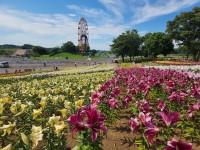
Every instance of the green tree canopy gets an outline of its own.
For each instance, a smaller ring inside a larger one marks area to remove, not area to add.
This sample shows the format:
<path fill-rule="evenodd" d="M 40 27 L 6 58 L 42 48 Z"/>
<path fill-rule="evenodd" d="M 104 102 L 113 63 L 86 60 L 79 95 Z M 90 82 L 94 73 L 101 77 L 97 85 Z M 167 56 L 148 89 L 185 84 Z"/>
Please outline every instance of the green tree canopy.
<path fill-rule="evenodd" d="M 42 55 L 48 54 L 48 52 L 46 48 L 39 46 L 34 46 L 33 49 L 32 49 L 34 53 Z"/>
<path fill-rule="evenodd" d="M 32 49 L 33 47 L 33 45 L 29 44 L 25 44 L 20 47 L 23 49 Z"/>
<path fill-rule="evenodd" d="M 69 41 L 65 43 L 61 46 L 61 49 L 63 52 L 76 53 L 77 51 L 76 47 L 73 42 Z"/>
<path fill-rule="evenodd" d="M 144 43 L 142 50 L 144 55 L 148 57 L 155 58 L 158 56 L 156 55 L 163 54 L 165 56 L 170 53 L 170 52 L 174 50 L 173 49 L 174 46 L 171 39 L 170 38 L 167 34 L 160 32 L 154 32 L 156 33 L 149 34 L 147 35 L 145 40 Z"/>
<path fill-rule="evenodd" d="M 110 44 L 112 53 L 116 54 L 116 56 L 120 56 L 122 57 L 122 61 L 124 62 L 124 58 L 125 56 L 129 56 L 131 61 L 131 57 L 132 57 L 138 54 L 138 52 L 141 41 L 140 37 L 135 29 L 133 29 L 133 30 L 125 32 L 126 33 L 123 33 L 113 40 L 113 44 L 111 46 Z"/>
<path fill-rule="evenodd" d="M 193 60 L 194 61 L 199 61 L 200 59 L 200 7 L 196 7 L 191 10 L 193 11 L 188 12 L 184 12 L 177 16 L 176 16 L 174 20 L 170 21 L 168 21 L 166 31 L 170 36 L 172 38 L 181 45 L 182 45 L 186 46 L 188 51 L 192 54 Z"/>

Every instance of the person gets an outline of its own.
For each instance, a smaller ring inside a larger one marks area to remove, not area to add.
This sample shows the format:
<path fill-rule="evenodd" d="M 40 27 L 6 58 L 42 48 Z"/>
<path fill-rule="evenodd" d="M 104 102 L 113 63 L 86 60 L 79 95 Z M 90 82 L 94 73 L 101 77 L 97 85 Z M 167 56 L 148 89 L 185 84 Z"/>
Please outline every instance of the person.
<path fill-rule="evenodd" d="M 74 64 L 76 68 L 77 66 L 76 62 L 75 64 Z"/>
<path fill-rule="evenodd" d="M 46 67 L 46 60 L 44 63 L 44 67 Z"/>
<path fill-rule="evenodd" d="M 8 74 L 8 70 L 6 68 L 5 70 L 5 74 Z"/>

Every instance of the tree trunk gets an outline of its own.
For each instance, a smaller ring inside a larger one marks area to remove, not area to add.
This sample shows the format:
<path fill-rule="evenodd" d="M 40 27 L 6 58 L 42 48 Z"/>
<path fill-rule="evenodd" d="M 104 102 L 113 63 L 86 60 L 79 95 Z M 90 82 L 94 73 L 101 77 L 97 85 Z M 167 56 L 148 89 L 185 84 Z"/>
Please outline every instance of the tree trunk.
<path fill-rule="evenodd" d="M 120 56 L 122 57 L 122 62 L 124 62 L 124 56 Z"/>
<path fill-rule="evenodd" d="M 130 54 L 129 58 L 130 56 L 130 63 L 132 61 L 131 56 Z"/>

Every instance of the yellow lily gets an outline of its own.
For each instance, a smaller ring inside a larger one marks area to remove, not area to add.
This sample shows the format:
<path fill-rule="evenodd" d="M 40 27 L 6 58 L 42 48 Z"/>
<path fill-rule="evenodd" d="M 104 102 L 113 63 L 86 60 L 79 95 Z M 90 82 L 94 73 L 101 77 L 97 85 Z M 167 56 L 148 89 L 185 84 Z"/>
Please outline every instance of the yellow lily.
<path fill-rule="evenodd" d="M 29 138 L 32 142 L 33 145 L 32 146 L 33 148 L 37 146 L 39 141 L 42 140 L 43 136 L 42 131 L 42 127 L 41 126 L 37 126 L 33 125 L 32 128 L 32 132 L 29 137 Z"/>
<path fill-rule="evenodd" d="M 16 124 L 14 121 L 13 125 L 10 121 L 8 125 L 2 125 L 4 126 L 0 127 L 0 130 L 3 130 L 4 132 L 4 134 L 2 136 L 6 135 L 7 132 L 8 136 L 10 134 L 12 129 Z"/>
<path fill-rule="evenodd" d="M 42 108 L 38 109 L 33 109 L 33 119 L 37 118 L 41 113 L 42 115 Z"/>
<path fill-rule="evenodd" d="M 1 149 L 3 150 L 12 150 L 12 144 L 10 144 L 5 147 Z"/>
<path fill-rule="evenodd" d="M 64 121 L 62 121 L 54 125 L 55 129 L 54 131 L 58 136 L 65 127 L 65 125 Z"/>
<path fill-rule="evenodd" d="M 50 126 L 54 126 L 53 125 L 58 123 L 60 118 L 60 116 L 55 116 L 55 114 L 53 114 L 53 116 L 49 118 L 48 124 L 50 124 Z"/>
<path fill-rule="evenodd" d="M 66 108 L 59 110 L 61 113 L 63 118 L 67 117 L 68 111 L 68 109 L 64 109 Z"/>
<path fill-rule="evenodd" d="M 4 109 L 4 104 L 2 103 L 0 103 L 0 114 L 2 114 L 5 108 Z"/>
<path fill-rule="evenodd" d="M 84 101 L 82 98 L 81 100 L 75 101 L 75 106 L 79 108 L 80 107 L 81 107 Z"/>

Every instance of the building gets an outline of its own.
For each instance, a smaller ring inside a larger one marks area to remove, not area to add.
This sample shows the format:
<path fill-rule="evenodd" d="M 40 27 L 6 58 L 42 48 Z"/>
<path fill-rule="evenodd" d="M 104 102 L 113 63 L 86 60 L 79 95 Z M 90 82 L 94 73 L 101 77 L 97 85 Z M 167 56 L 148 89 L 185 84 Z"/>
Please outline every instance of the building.
<path fill-rule="evenodd" d="M 30 53 L 26 50 L 22 49 L 18 49 L 15 53 L 15 56 L 28 57 L 30 57 Z"/>

